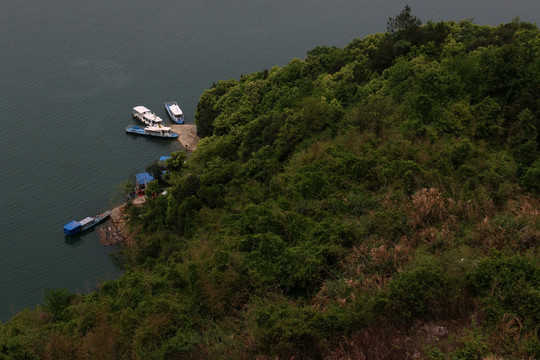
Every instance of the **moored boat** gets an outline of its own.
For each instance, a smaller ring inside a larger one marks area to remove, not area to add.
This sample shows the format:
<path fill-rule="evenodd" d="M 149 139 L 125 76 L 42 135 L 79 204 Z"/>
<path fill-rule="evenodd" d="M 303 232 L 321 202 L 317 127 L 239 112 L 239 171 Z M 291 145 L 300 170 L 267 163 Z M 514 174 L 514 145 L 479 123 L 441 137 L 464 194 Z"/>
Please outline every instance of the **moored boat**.
<path fill-rule="evenodd" d="M 143 106 L 137 106 L 132 109 L 132 116 L 145 124 L 149 126 L 158 127 L 163 126 L 163 120 L 158 116 L 147 108 Z"/>
<path fill-rule="evenodd" d="M 128 133 L 140 135 L 159 137 L 166 138 L 178 138 L 178 134 L 172 132 L 170 127 L 166 127 L 162 126 L 161 127 L 149 126 L 143 127 L 136 125 L 130 125 L 124 130 Z"/>
<path fill-rule="evenodd" d="M 172 121 L 179 124 L 183 124 L 184 122 L 184 116 L 182 111 L 176 102 L 166 102 L 165 104 L 165 108 L 169 116 Z"/>
<path fill-rule="evenodd" d="M 67 235 L 75 235 L 84 231 L 94 226 L 108 218 L 113 212 L 109 210 L 101 214 L 97 215 L 93 217 L 87 217 L 81 220 L 77 221 L 74 220 L 67 224 L 63 226 L 64 232 Z"/>

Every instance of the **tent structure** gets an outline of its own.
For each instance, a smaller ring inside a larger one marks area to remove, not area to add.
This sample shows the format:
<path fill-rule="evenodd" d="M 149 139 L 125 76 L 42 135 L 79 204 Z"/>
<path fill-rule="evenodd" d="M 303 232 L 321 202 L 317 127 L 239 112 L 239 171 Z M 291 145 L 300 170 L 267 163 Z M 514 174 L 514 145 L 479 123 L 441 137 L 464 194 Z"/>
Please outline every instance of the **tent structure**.
<path fill-rule="evenodd" d="M 150 173 L 146 172 L 144 173 L 139 173 L 135 175 L 136 179 L 136 191 L 138 196 L 141 196 L 145 194 L 145 190 L 146 186 L 147 183 L 154 180 L 154 178 Z"/>
<path fill-rule="evenodd" d="M 144 173 L 140 173 L 136 174 L 136 184 L 139 188 L 139 186 L 143 186 L 147 183 L 154 180 L 154 178 L 150 173 L 146 172 Z"/>

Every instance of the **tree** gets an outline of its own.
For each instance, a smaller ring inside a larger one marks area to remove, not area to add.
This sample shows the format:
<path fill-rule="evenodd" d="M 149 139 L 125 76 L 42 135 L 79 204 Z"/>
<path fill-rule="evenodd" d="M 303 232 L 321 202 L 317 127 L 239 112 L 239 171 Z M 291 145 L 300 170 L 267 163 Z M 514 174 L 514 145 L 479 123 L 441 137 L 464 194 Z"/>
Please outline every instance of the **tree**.
<path fill-rule="evenodd" d="M 54 316 L 55 320 L 66 320 L 66 310 L 70 304 L 70 301 L 75 297 L 67 288 L 63 288 L 55 289 L 49 288 L 45 290 L 44 297 L 44 310 L 50 313 Z"/>
<path fill-rule="evenodd" d="M 162 174 L 163 170 L 161 164 L 156 160 L 146 168 L 146 172 L 147 172 L 152 175 L 154 179 L 158 181 L 162 181 Z"/>
<path fill-rule="evenodd" d="M 210 90 L 206 90 L 201 96 L 197 105 L 195 116 L 195 121 L 197 128 L 197 133 L 201 138 L 211 136 L 213 133 L 213 123 L 217 115 L 215 108 L 216 99 L 214 95 L 214 91 Z"/>
<path fill-rule="evenodd" d="M 170 158 L 166 160 L 165 164 L 166 166 L 170 171 L 179 172 L 182 168 L 187 157 L 186 153 L 183 151 L 178 151 L 172 153 Z"/>
<path fill-rule="evenodd" d="M 130 195 L 130 194 L 134 193 L 135 187 L 135 185 L 133 181 L 129 179 L 124 183 L 123 188 L 123 189 L 126 195 Z"/>
<path fill-rule="evenodd" d="M 535 123 L 539 123 L 532 111 L 527 108 L 519 112 L 518 121 L 515 122 L 513 131 L 514 133 L 510 138 L 509 147 L 510 151 L 517 163 L 521 172 L 533 164 L 539 157 L 537 138 L 538 138 L 538 132 Z"/>
<path fill-rule="evenodd" d="M 387 25 L 387 30 L 390 34 L 394 34 L 400 30 L 409 30 L 418 29 L 423 23 L 415 16 L 411 15 L 411 8 L 407 3 L 405 7 L 397 16 L 393 18 L 389 18 Z"/>
<path fill-rule="evenodd" d="M 150 181 L 146 184 L 146 186 L 145 193 L 148 195 L 152 195 L 152 196 L 156 195 L 159 191 L 159 185 L 158 181 L 154 180 Z"/>

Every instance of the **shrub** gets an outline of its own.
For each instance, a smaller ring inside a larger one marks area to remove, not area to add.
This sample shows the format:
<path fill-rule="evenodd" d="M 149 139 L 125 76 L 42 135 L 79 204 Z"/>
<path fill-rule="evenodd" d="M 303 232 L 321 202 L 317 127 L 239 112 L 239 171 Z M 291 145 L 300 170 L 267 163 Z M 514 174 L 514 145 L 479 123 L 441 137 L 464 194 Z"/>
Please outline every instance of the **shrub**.
<path fill-rule="evenodd" d="M 388 314 L 392 318 L 406 325 L 411 324 L 414 319 L 427 319 L 439 316 L 447 317 L 452 315 L 448 311 L 449 306 L 455 298 L 456 285 L 453 278 L 445 274 L 444 268 L 431 259 L 427 259 L 421 264 L 410 270 L 397 274 L 390 282 L 387 291 L 379 293 L 376 298 L 375 309 L 378 313 L 386 316 Z"/>
<path fill-rule="evenodd" d="M 44 310 L 51 313 L 54 316 L 55 320 L 66 320 L 67 316 L 67 311 L 65 310 L 69 307 L 70 303 L 74 296 L 67 288 L 63 288 L 55 289 L 49 288 L 45 290 L 44 299 Z"/>
<path fill-rule="evenodd" d="M 524 320 L 524 325 L 532 329 L 540 325 L 540 280 L 540 266 L 528 258 L 516 255 L 508 257 L 500 254 L 482 260 L 476 269 L 467 275 L 467 284 L 473 294 L 482 300 L 488 320 L 496 321 L 506 313 L 514 313 Z"/>

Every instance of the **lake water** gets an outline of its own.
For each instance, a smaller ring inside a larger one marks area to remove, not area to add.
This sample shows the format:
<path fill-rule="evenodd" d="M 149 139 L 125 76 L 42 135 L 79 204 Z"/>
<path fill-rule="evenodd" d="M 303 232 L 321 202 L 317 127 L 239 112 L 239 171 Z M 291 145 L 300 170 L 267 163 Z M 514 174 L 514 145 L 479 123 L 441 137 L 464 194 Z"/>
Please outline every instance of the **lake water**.
<path fill-rule="evenodd" d="M 72 239 L 65 239 L 61 226 L 72 220 L 94 215 L 121 203 L 122 185 L 131 176 L 161 156 L 181 148 L 176 141 L 148 139 L 124 134 L 124 128 L 133 122 L 130 116 L 132 106 L 144 105 L 166 119 L 163 103 L 170 100 L 178 102 L 191 124 L 199 95 L 215 81 L 287 64 L 294 57 L 304 58 L 307 51 L 319 45 L 344 46 L 352 40 L 376 32 L 385 31 L 387 19 L 402 11 L 403 1 L 347 0 L 324 1 L 318 0 L 275 1 L 249 0 L 226 1 L 208 0 L 195 1 L 181 0 L 103 0 L 81 1 L 57 0 L 0 0 L 0 319 L 4 321 L 21 309 L 41 303 L 44 289 L 62 287 L 81 292 L 92 290 L 99 281 L 116 278 L 121 273 L 114 269 L 106 255 L 115 249 L 100 246 L 96 230 Z M 420 1 L 408 0 L 414 13 L 423 20 L 459 20 L 473 17 L 478 24 L 497 24 L 507 22 L 519 15 L 522 21 L 539 22 L 540 2 L 523 0 L 511 3 L 505 0 L 483 1 Z"/>

